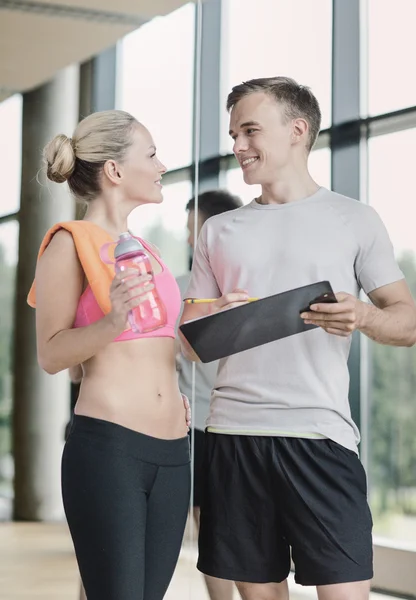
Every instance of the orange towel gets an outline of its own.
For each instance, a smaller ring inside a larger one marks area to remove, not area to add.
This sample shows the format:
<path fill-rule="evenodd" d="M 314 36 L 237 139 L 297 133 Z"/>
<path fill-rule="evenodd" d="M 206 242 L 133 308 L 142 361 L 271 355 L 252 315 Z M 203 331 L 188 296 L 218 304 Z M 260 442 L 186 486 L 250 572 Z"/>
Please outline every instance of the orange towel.
<path fill-rule="evenodd" d="M 101 248 L 105 243 L 113 241 L 112 236 L 93 222 L 79 220 L 81 221 L 60 222 L 48 230 L 41 244 L 38 255 L 38 260 L 42 255 L 55 233 L 60 229 L 64 229 L 68 231 L 72 234 L 80 262 L 84 271 L 86 277 L 97 302 L 104 314 L 108 314 L 111 309 L 111 304 L 109 296 L 110 287 L 115 274 L 114 266 L 110 264 L 105 264 L 101 259 L 99 253 Z M 34 308 L 36 307 L 36 281 L 34 281 L 29 292 L 27 299 L 28 304 Z M 113 257 L 114 247 L 110 245 L 109 252 L 109 258 Z"/>

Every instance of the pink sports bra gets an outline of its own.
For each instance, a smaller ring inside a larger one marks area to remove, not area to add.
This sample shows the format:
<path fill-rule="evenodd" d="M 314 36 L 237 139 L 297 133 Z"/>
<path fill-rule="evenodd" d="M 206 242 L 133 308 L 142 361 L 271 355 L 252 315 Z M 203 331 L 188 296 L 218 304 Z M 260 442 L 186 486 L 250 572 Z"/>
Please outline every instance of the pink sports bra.
<path fill-rule="evenodd" d="M 159 273 L 154 275 L 155 283 L 158 293 L 166 308 L 167 316 L 167 322 L 165 326 L 154 331 L 142 334 L 133 332 L 130 328 L 126 330 L 113 341 L 125 341 L 134 339 L 156 337 L 170 337 L 175 338 L 175 325 L 181 309 L 181 297 L 179 289 L 175 279 L 172 274 L 166 266 L 161 260 L 141 238 L 137 238 L 148 252 L 151 254 L 160 265 L 163 270 Z M 74 328 L 86 326 L 103 318 L 104 314 L 100 308 L 89 285 L 88 285 L 80 298 L 74 323 Z"/>

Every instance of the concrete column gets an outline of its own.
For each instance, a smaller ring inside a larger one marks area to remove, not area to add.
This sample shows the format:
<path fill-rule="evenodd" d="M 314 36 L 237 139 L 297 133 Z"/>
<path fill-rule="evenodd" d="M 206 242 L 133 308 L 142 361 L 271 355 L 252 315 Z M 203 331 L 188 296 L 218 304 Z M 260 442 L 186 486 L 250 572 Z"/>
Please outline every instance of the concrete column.
<path fill-rule="evenodd" d="M 67 372 L 51 376 L 41 370 L 37 362 L 35 323 L 35 311 L 27 305 L 26 297 L 34 276 L 37 253 L 42 239 L 48 228 L 56 222 L 73 219 L 74 205 L 66 184 L 55 184 L 48 181 L 42 169 L 41 153 L 44 146 L 53 136 L 61 132 L 71 136 L 78 120 L 79 78 L 79 66 L 71 66 L 59 72 L 49 83 L 23 95 L 22 157 L 22 183 L 20 216 L 19 257 L 17 276 L 14 351 L 14 408 L 13 433 L 15 468 L 15 482 L 14 519 L 19 520 L 56 520 L 63 517 L 60 484 L 60 466 L 65 424 L 69 414 L 69 381 Z"/>

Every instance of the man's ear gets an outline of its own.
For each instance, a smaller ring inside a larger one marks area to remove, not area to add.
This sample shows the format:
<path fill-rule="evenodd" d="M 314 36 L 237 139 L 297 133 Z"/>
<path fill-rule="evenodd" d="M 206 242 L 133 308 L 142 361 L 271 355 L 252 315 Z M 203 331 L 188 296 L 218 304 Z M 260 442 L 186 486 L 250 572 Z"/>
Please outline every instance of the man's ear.
<path fill-rule="evenodd" d="M 121 167 L 116 161 L 112 160 L 107 160 L 104 164 L 103 168 L 103 172 L 110 182 L 116 185 L 119 185 L 122 179 L 123 175 Z"/>
<path fill-rule="evenodd" d="M 302 140 L 305 140 L 309 134 L 309 126 L 307 120 L 300 118 L 298 118 L 293 121 L 292 137 L 293 143 L 297 143 Z"/>

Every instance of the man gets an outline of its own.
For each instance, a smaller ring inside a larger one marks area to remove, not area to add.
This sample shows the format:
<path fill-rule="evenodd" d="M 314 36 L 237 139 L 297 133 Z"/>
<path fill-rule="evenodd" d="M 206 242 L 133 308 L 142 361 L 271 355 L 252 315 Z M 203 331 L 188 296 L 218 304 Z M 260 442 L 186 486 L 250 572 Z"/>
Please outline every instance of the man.
<path fill-rule="evenodd" d="M 322 280 L 330 280 L 339 303 L 315 305 L 301 318 L 319 327 L 221 360 L 213 394 L 205 444 L 205 494 L 201 509 L 199 570 L 211 575 L 235 580 L 244 600 L 286 600 L 291 550 L 298 584 L 317 586 L 319 600 L 367 600 L 372 576 L 372 523 L 366 497 L 366 476 L 357 455 L 359 433 L 351 418 L 348 397 L 349 379 L 347 365 L 351 333 L 357 329 L 379 343 L 408 347 L 416 342 L 416 307 L 396 261 L 388 234 L 373 208 L 320 187 L 308 173 L 307 159 L 319 132 L 321 117 L 318 102 L 309 89 L 286 77 L 253 80 L 234 87 L 229 96 L 230 132 L 246 184 L 261 184 L 262 195 L 234 213 L 214 217 L 201 229 L 187 298 L 219 298 L 214 303 L 185 305 L 183 321 L 242 304 L 249 296 L 263 297 Z M 368 294 L 372 305 L 357 300 L 360 287 Z M 192 352 L 183 339 L 184 351 L 192 358 Z"/>
<path fill-rule="evenodd" d="M 197 363 L 195 377 L 195 406 L 192 417 L 194 425 L 194 452 L 193 456 L 194 476 L 193 515 L 197 529 L 199 529 L 200 506 L 202 492 L 201 487 L 203 471 L 204 430 L 209 411 L 209 403 L 212 389 L 215 383 L 218 366 L 218 360 L 207 364 Z M 198 215 L 195 214 L 195 198 L 190 199 L 186 207 L 188 214 L 187 228 L 189 233 L 188 243 L 192 251 L 194 251 L 195 232 L 195 221 L 197 217 L 197 236 L 206 220 L 213 216 L 242 207 L 241 199 L 223 190 L 213 190 L 202 193 L 198 199 Z M 234 585 L 232 581 L 218 579 L 205 574 L 205 580 L 209 595 L 211 600 L 232 600 L 233 596 Z M 178 357 L 179 389 L 191 399 L 192 393 L 192 364 L 179 352 Z M 190 272 L 176 279 L 183 296 L 189 284 L 190 278 Z"/>

